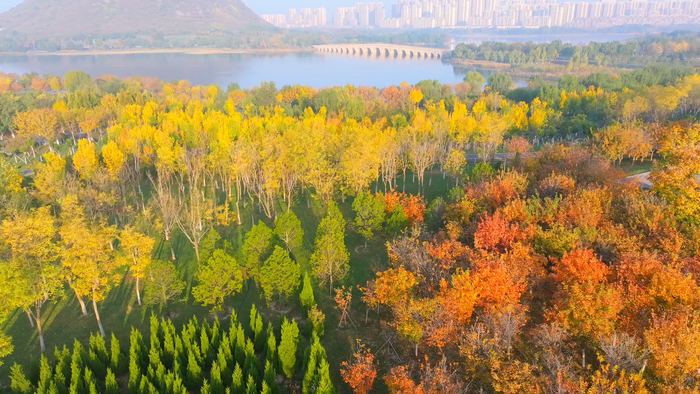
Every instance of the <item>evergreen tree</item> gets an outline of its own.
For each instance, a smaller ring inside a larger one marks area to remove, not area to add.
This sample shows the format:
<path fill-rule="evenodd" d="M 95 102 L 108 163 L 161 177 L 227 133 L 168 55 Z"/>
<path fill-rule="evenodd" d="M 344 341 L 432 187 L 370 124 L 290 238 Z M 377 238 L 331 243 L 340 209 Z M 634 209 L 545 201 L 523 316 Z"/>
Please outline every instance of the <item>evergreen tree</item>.
<path fill-rule="evenodd" d="M 212 366 L 210 375 L 211 383 L 211 394 L 224 394 L 224 386 L 221 375 L 221 371 L 217 361 L 214 361 Z"/>
<path fill-rule="evenodd" d="M 243 394 L 244 388 L 243 376 L 243 372 L 239 364 L 237 363 L 234 370 L 232 377 L 232 385 L 231 383 L 232 394 Z"/>
<path fill-rule="evenodd" d="M 254 332 L 254 336 L 255 346 L 256 350 L 262 351 L 264 349 L 265 341 L 265 337 L 264 326 L 262 317 L 259 313 L 256 318 Z"/>
<path fill-rule="evenodd" d="M 301 305 L 305 312 L 309 311 L 315 303 L 315 299 L 311 282 L 309 275 L 305 273 L 304 277 L 302 290 L 300 294 L 300 301 Z"/>
<path fill-rule="evenodd" d="M 252 304 L 250 312 L 250 319 L 249 321 L 251 332 L 254 338 L 256 331 L 256 322 L 259 312 L 258 314 L 257 308 L 255 304 Z"/>
<path fill-rule="evenodd" d="M 261 221 L 256 225 L 245 235 L 245 239 L 242 248 L 243 255 L 245 259 L 245 268 L 249 278 L 253 278 L 257 281 L 261 262 L 266 258 L 270 251 L 272 245 L 273 235 L 272 230 L 264 223 Z"/>
<path fill-rule="evenodd" d="M 202 329 L 200 342 L 201 344 L 201 353 L 203 358 L 204 364 L 204 368 L 208 368 L 212 360 L 214 355 L 209 336 L 206 329 Z"/>
<path fill-rule="evenodd" d="M 329 205 L 327 214 L 319 225 L 316 236 L 314 252 L 311 259 L 315 274 L 322 284 L 328 284 L 330 294 L 334 287 L 334 283 L 345 278 L 349 270 L 349 254 L 345 245 L 345 221 L 340 211 L 335 203 L 331 202 Z"/>
<path fill-rule="evenodd" d="M 260 368 L 258 359 L 255 353 L 254 345 L 249 338 L 246 343 L 246 350 L 245 355 L 246 353 L 244 368 L 244 372 L 249 375 L 258 376 L 260 372 Z"/>
<path fill-rule="evenodd" d="M 111 369 L 116 373 L 121 373 L 125 366 L 125 361 L 123 353 L 121 351 L 120 343 L 116 336 L 112 333 L 110 345 L 110 357 L 109 364 Z"/>
<path fill-rule="evenodd" d="M 39 381 L 37 389 L 37 393 L 46 393 L 49 391 L 52 379 L 53 374 L 53 370 L 48 361 L 45 355 L 42 354 L 40 361 Z"/>
<path fill-rule="evenodd" d="M 141 371 L 139 367 L 137 362 L 137 358 L 131 356 L 129 363 L 129 378 L 128 389 L 130 393 L 135 393 L 138 389 L 140 383 L 141 377 Z"/>
<path fill-rule="evenodd" d="M 266 363 L 264 374 L 264 382 L 269 388 L 269 394 L 278 394 L 278 389 L 276 379 L 276 372 L 275 368 L 272 363 L 268 360 Z"/>
<path fill-rule="evenodd" d="M 84 366 L 82 356 L 82 346 L 76 338 L 74 345 L 73 352 L 71 360 L 71 382 L 69 388 L 70 394 L 86 394 L 85 385 L 83 378 L 83 372 Z"/>
<path fill-rule="evenodd" d="M 304 233 L 300 221 L 293 211 L 290 210 L 283 213 L 278 216 L 274 223 L 274 231 L 277 236 L 285 245 L 289 252 L 303 245 L 303 239 Z"/>
<path fill-rule="evenodd" d="M 225 298 L 241 291 L 243 284 L 243 273 L 235 259 L 222 250 L 218 249 L 213 252 L 211 257 L 201 266 L 197 275 L 198 285 L 192 288 L 192 294 L 195 300 L 204 306 L 213 305 L 213 311 L 218 312 L 222 310 L 222 306 Z"/>
<path fill-rule="evenodd" d="M 235 344 L 236 340 L 236 332 L 238 324 L 238 319 L 237 314 L 235 310 L 232 310 L 230 320 L 229 339 L 232 344 Z"/>
<path fill-rule="evenodd" d="M 323 360 L 320 365 L 318 369 L 317 383 L 316 385 L 317 389 L 316 393 L 321 394 L 334 394 L 335 390 L 330 377 L 329 369 L 329 365 L 327 361 Z"/>
<path fill-rule="evenodd" d="M 268 305 L 274 298 L 286 301 L 292 296 L 299 286 L 301 271 L 299 264 L 292 260 L 289 256 L 288 252 L 279 246 L 275 246 L 273 253 L 265 262 L 260 270 L 260 274 L 259 281 Z"/>
<path fill-rule="evenodd" d="M 245 363 L 245 346 L 246 340 L 243 328 L 241 324 L 239 323 L 236 336 L 235 358 L 238 363 L 242 365 Z"/>
<path fill-rule="evenodd" d="M 291 378 L 294 374 L 296 363 L 296 355 L 298 343 L 299 330 L 295 321 L 290 322 L 285 318 L 283 319 L 281 330 L 281 341 L 278 350 L 281 368 L 287 378 Z"/>
<path fill-rule="evenodd" d="M 212 394 L 211 388 L 210 388 L 209 384 L 206 379 L 204 379 L 203 384 L 200 391 L 200 394 Z"/>
<path fill-rule="evenodd" d="M 272 328 L 271 323 L 268 327 L 268 337 L 266 351 L 266 361 L 271 363 L 273 367 L 277 368 L 277 341 Z"/>
<path fill-rule="evenodd" d="M 272 392 L 270 389 L 269 385 L 265 382 L 264 381 L 262 385 L 262 389 L 260 393 L 261 394 L 272 394 Z"/>
<path fill-rule="evenodd" d="M 115 375 L 110 368 L 109 370 L 108 368 L 105 383 L 105 394 L 120 394 L 120 390 Z"/>
<path fill-rule="evenodd" d="M 21 366 L 15 363 L 11 368 L 10 381 L 11 379 L 11 388 L 13 393 L 24 394 L 34 394 L 34 388 L 30 381 L 27 378 Z"/>
<path fill-rule="evenodd" d="M 202 373 L 202 369 L 193 351 L 188 354 L 187 371 L 187 380 L 189 388 L 195 388 L 201 385 L 203 376 Z"/>
<path fill-rule="evenodd" d="M 258 392 L 256 382 L 253 376 L 252 375 L 248 375 L 248 379 L 247 381 L 245 394 L 258 394 Z"/>

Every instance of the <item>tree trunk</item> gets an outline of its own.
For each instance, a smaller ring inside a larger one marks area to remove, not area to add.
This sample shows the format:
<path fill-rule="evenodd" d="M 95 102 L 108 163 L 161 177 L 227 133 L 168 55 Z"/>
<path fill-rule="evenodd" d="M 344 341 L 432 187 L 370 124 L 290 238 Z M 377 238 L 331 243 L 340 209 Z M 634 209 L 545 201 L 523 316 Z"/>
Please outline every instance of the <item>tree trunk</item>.
<path fill-rule="evenodd" d="M 45 343 L 43 335 L 43 331 L 41 323 L 40 307 L 36 307 L 36 317 L 35 315 L 36 326 L 38 331 L 40 343 L 40 347 L 42 354 L 45 350 Z"/>
<path fill-rule="evenodd" d="M 95 314 L 99 329 L 100 333 L 103 338 L 107 336 L 106 335 L 103 327 L 102 324 L 97 305 L 97 303 L 93 293 L 93 296 L 92 301 Z"/>
<path fill-rule="evenodd" d="M 193 245 L 195 250 L 197 261 L 200 262 L 200 258 L 199 245 L 195 242 Z"/>
<path fill-rule="evenodd" d="M 138 304 L 140 307 L 142 304 L 140 292 L 139 286 L 140 282 L 140 278 L 137 277 L 136 280 L 136 292 Z"/>
<path fill-rule="evenodd" d="M 81 308 L 81 311 L 83 316 L 87 316 L 88 314 L 85 303 L 84 302 L 82 299 L 82 297 L 78 294 L 76 290 L 74 289 L 75 294 Z"/>
<path fill-rule="evenodd" d="M 418 357 L 418 343 L 416 343 L 415 346 L 415 356 Z"/>
<path fill-rule="evenodd" d="M 34 320 L 32 316 L 30 311 L 28 310 L 26 310 L 26 313 L 30 323 L 31 327 L 34 328 L 35 326 Z"/>

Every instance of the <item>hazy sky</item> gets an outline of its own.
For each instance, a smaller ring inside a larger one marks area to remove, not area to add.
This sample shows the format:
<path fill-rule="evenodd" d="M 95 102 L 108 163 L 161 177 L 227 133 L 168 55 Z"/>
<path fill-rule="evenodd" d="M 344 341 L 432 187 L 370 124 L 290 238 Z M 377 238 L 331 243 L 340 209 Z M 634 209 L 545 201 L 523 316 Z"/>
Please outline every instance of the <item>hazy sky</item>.
<path fill-rule="evenodd" d="M 351 6 L 361 0 L 272 0 L 243 0 L 253 11 L 259 14 L 270 13 L 282 13 L 286 14 L 289 8 L 299 8 L 310 7 L 312 8 L 324 6 L 328 9 L 330 13 L 334 12 L 337 7 L 347 6 Z M 22 2 L 22 0 L 0 0 L 0 12 L 3 12 Z M 392 4 L 396 0 L 373 0 L 376 1 L 382 1 L 386 4 Z"/>

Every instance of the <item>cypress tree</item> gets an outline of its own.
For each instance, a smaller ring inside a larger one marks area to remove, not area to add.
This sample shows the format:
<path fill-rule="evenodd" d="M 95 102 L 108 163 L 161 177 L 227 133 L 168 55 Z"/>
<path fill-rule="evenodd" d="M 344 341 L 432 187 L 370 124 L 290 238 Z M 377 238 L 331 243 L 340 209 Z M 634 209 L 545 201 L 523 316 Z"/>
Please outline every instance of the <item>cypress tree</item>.
<path fill-rule="evenodd" d="M 291 378 L 294 374 L 296 363 L 296 355 L 298 343 L 299 330 L 295 321 L 290 322 L 284 317 L 281 330 L 281 341 L 278 350 L 281 368 L 287 378 Z"/>
<path fill-rule="evenodd" d="M 277 394 L 278 390 L 276 379 L 276 372 L 274 367 L 269 360 L 266 363 L 264 375 L 264 384 L 268 384 L 267 385 L 269 389 L 269 394 Z"/>
<path fill-rule="evenodd" d="M 261 314 L 257 314 L 254 329 L 254 333 L 255 349 L 261 352 L 264 348 L 266 337 L 264 330 L 264 326 Z"/>
<path fill-rule="evenodd" d="M 108 369 L 106 378 L 105 383 L 105 394 L 120 394 L 119 386 L 118 385 L 115 374 L 113 373 L 111 369 Z"/>
<path fill-rule="evenodd" d="M 202 329 L 201 334 L 201 353 L 204 363 L 204 367 L 207 368 L 209 367 L 213 358 L 213 352 L 209 335 L 207 329 Z"/>
<path fill-rule="evenodd" d="M 315 304 L 315 300 L 312 286 L 310 278 L 308 274 L 309 273 L 305 273 L 303 282 L 303 286 L 302 290 L 300 294 L 300 302 L 302 307 L 304 311 L 308 313 L 308 312 Z"/>
<path fill-rule="evenodd" d="M 268 327 L 268 335 L 266 351 L 266 360 L 271 363 L 273 367 L 277 368 L 277 341 L 272 328 L 271 323 Z"/>
<path fill-rule="evenodd" d="M 261 394 L 272 394 L 272 392 L 270 389 L 269 385 L 265 382 L 264 381 L 262 385 L 262 389 L 260 393 Z"/>
<path fill-rule="evenodd" d="M 40 366 L 39 381 L 37 391 L 39 393 L 47 393 L 49 390 L 52 381 L 53 371 L 45 355 L 42 354 L 40 361 Z"/>
<path fill-rule="evenodd" d="M 187 383 L 190 388 L 196 388 L 202 384 L 202 371 L 201 367 L 196 358 L 194 352 L 190 352 L 188 357 L 187 368 Z"/>
<path fill-rule="evenodd" d="M 98 394 L 97 387 L 97 383 L 93 374 L 91 370 L 87 367 L 85 367 L 84 372 L 84 377 L 85 387 L 86 391 L 90 394 Z"/>
<path fill-rule="evenodd" d="M 101 335 L 95 335 L 91 334 L 89 342 L 89 347 L 95 354 L 101 363 L 106 366 L 109 362 L 110 358 L 107 348 L 105 340 Z"/>
<path fill-rule="evenodd" d="M 243 394 L 244 388 L 243 376 L 243 372 L 239 364 L 237 363 L 234 370 L 232 377 L 232 382 L 231 386 L 232 390 L 232 394 Z"/>
<path fill-rule="evenodd" d="M 69 389 L 70 394 L 86 394 L 85 389 L 83 378 L 83 368 L 84 368 L 81 354 L 82 352 L 82 345 L 75 339 L 73 352 L 71 360 L 71 381 Z"/>
<path fill-rule="evenodd" d="M 236 309 L 232 309 L 230 320 L 229 336 L 231 343 L 235 343 L 236 333 L 237 327 L 239 322 L 238 321 L 237 314 L 235 310 Z"/>
<path fill-rule="evenodd" d="M 223 344 L 219 349 L 215 363 L 218 363 L 218 365 L 222 379 L 223 384 L 225 387 L 230 385 L 229 377 L 232 371 L 228 368 L 228 360 L 226 359 L 225 352 Z"/>
<path fill-rule="evenodd" d="M 246 386 L 246 394 L 258 394 L 257 386 L 254 378 L 252 375 L 248 375 L 248 378 Z"/>
<path fill-rule="evenodd" d="M 138 365 L 137 358 L 135 357 L 130 357 L 129 366 L 129 378 L 128 389 L 130 393 L 134 393 L 138 390 L 141 379 L 141 371 Z"/>
<path fill-rule="evenodd" d="M 206 379 L 204 379 L 203 384 L 200 391 L 200 394 L 212 394 L 211 388 L 210 388 L 209 384 Z"/>
<path fill-rule="evenodd" d="M 110 345 L 110 357 L 109 364 L 111 369 L 116 373 L 122 373 L 125 364 L 124 356 L 121 351 L 120 343 L 116 336 L 112 333 Z"/>
<path fill-rule="evenodd" d="M 214 361 L 211 370 L 210 374 L 211 382 L 211 394 L 224 394 L 224 386 L 221 375 L 221 370 L 219 366 L 217 361 Z"/>
<path fill-rule="evenodd" d="M 246 343 L 246 345 L 244 371 L 247 374 L 258 378 L 260 371 L 260 367 L 259 362 L 255 353 L 254 345 L 249 338 Z"/>
<path fill-rule="evenodd" d="M 242 325 L 239 323 L 236 336 L 235 359 L 240 364 L 245 364 L 245 346 L 246 342 L 244 333 Z"/>
<path fill-rule="evenodd" d="M 323 360 L 320 365 L 318 370 L 317 383 L 316 385 L 317 389 L 316 394 L 334 394 L 335 390 L 330 377 L 329 370 L 329 365 L 327 361 Z"/>
<path fill-rule="evenodd" d="M 252 335 L 254 337 L 256 330 L 256 321 L 258 316 L 258 312 L 255 304 L 252 304 L 250 312 L 250 322 L 249 322 Z"/>
<path fill-rule="evenodd" d="M 19 364 L 15 363 L 11 368 L 11 372 L 10 376 L 11 382 L 11 388 L 13 393 L 22 394 L 34 394 L 34 388 L 30 381 L 27 378 L 22 368 Z"/>

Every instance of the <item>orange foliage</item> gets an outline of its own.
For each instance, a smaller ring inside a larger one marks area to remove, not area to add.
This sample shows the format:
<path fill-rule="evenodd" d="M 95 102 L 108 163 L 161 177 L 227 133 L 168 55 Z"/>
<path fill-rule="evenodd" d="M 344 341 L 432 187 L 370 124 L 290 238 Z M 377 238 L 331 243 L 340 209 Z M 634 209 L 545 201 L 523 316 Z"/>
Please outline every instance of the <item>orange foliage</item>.
<path fill-rule="evenodd" d="M 474 235 L 474 244 L 476 248 L 491 252 L 503 252 L 511 247 L 512 243 L 516 240 L 519 232 L 518 227 L 509 223 L 498 211 L 492 216 L 488 216 L 480 222 L 477 230 Z"/>
<path fill-rule="evenodd" d="M 357 394 L 366 394 L 370 392 L 377 374 L 376 366 L 374 364 L 374 356 L 358 339 L 357 344 L 358 348 L 353 356 L 353 360 L 349 363 L 344 361 L 341 365 L 341 374 L 344 380 L 353 390 Z"/>

